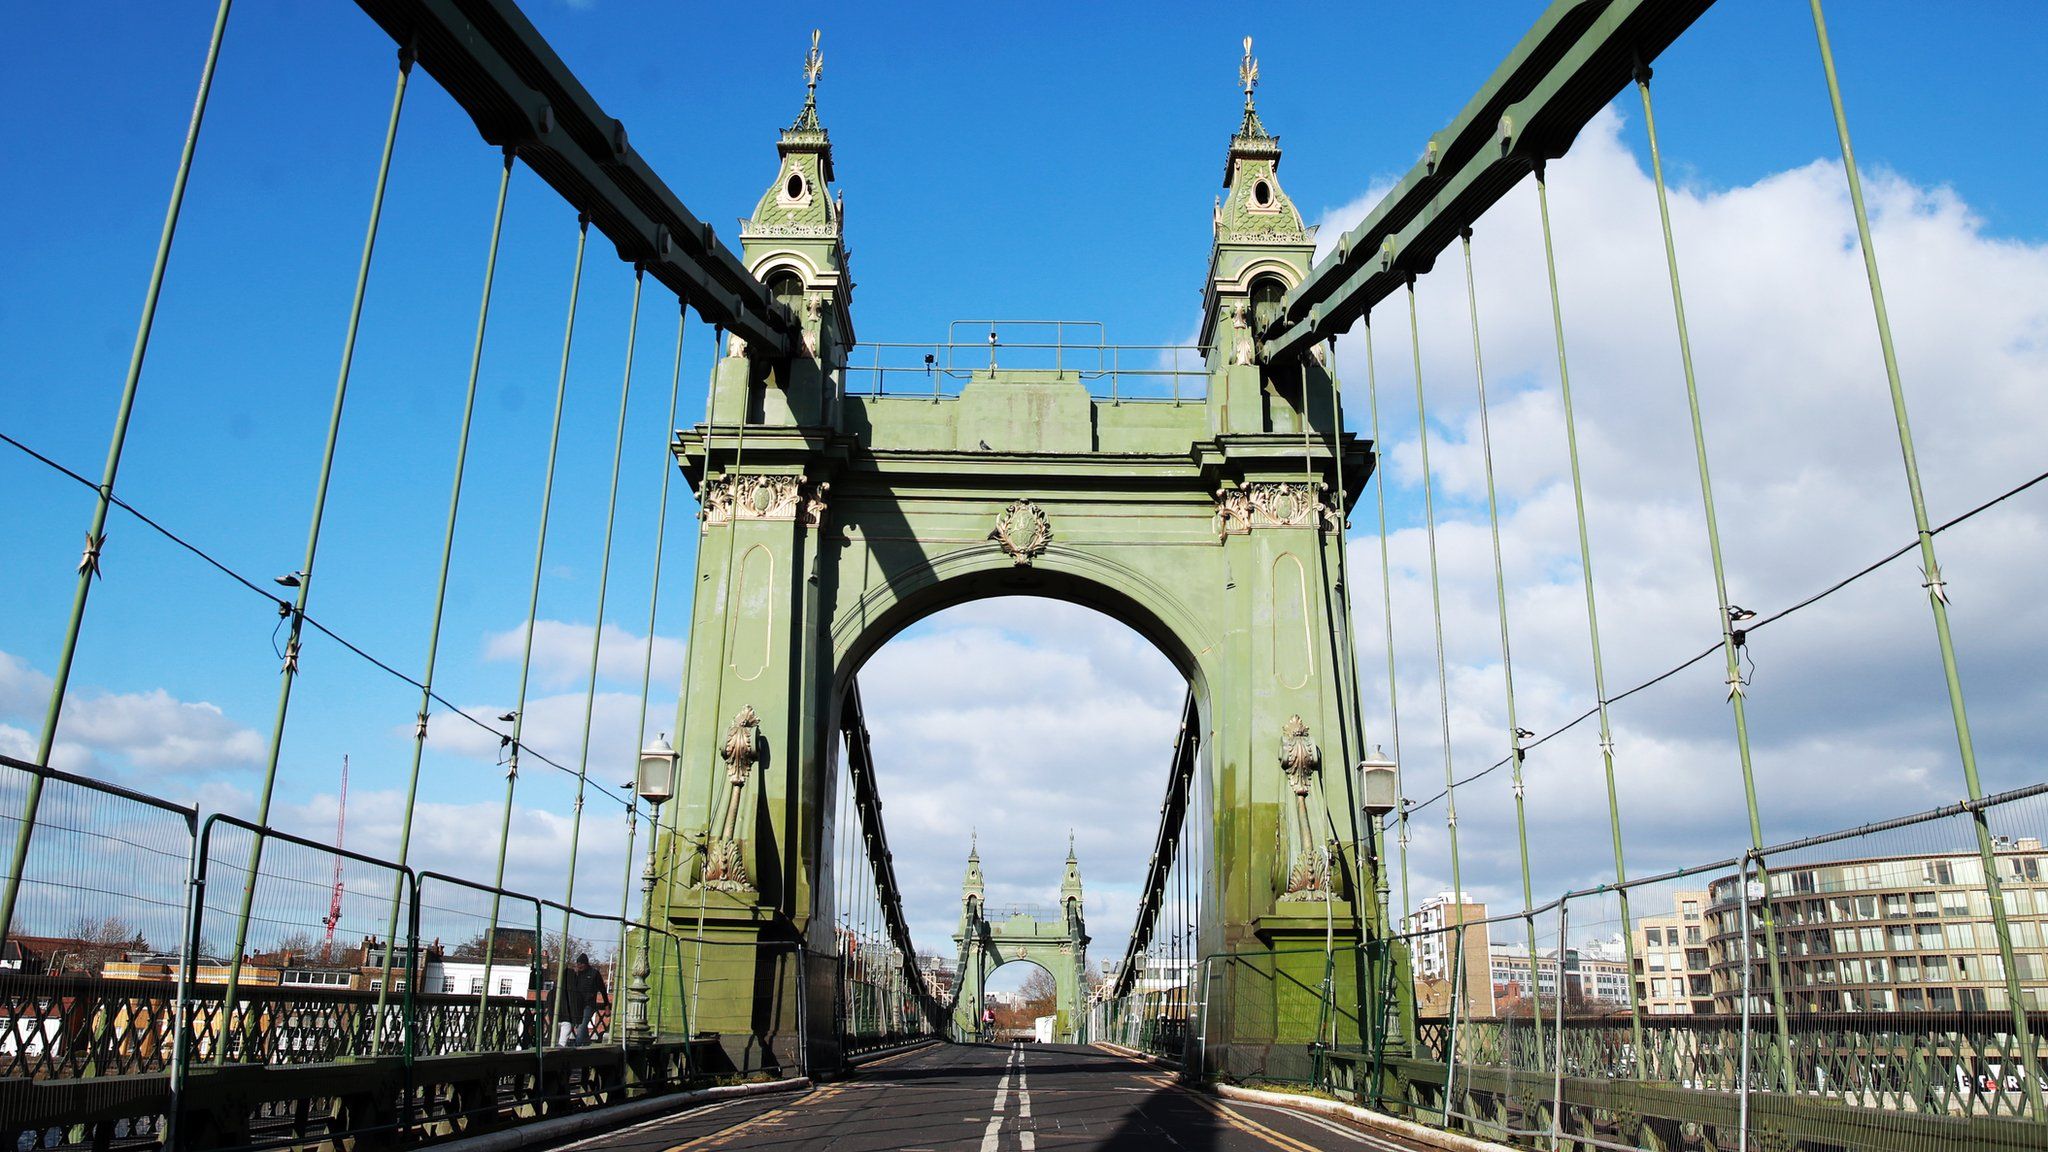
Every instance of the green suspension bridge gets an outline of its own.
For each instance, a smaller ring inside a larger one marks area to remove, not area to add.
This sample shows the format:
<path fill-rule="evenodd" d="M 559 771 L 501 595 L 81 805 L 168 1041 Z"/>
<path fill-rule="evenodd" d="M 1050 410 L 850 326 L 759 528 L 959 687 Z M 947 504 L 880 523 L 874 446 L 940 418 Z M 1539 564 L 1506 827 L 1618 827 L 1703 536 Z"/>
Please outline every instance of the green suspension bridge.
<path fill-rule="evenodd" d="M 1874 240 L 1820 0 L 1809 7 L 1880 344 L 1914 540 L 1812 597 L 1760 616 L 1731 602 L 1697 372 L 1653 99 L 1653 64 L 1710 10 L 1710 0 L 1556 0 L 1358 225 L 1323 247 L 1279 182 L 1280 143 L 1260 119 L 1249 38 L 1194 344 L 1111 348 L 1089 324 L 990 323 L 934 346 L 860 342 L 814 36 L 802 110 L 778 138 L 772 178 L 731 245 L 688 208 L 511 0 L 357 0 L 398 54 L 301 561 L 273 584 L 236 570 L 118 481 L 168 272 L 218 62 L 235 48 L 229 0 L 220 0 L 100 474 L 80 473 L 39 449 L 36 427 L 0 427 L 8 446 L 93 495 L 71 602 L 9 609 L 67 615 L 33 756 L 0 758 L 0 832 L 11 854 L 0 893 L 0 1132 L 18 1148 L 373 1148 L 463 1139 L 665 1147 L 1464 1147 L 1684 1150 L 2037 1149 L 2048 1143 L 2048 908 L 2035 787 L 1987 795 L 1978 774 L 1937 538 L 2041 478 L 1940 524 L 1927 511 Z M 1102 980 L 1091 969 L 1082 865 L 1070 843 L 1056 908 L 999 909 L 970 850 L 951 949 L 912 940 L 858 682 L 864 663 L 902 629 L 956 604 L 1016 594 L 1091 606 L 1157 645 L 1188 685 L 1129 942 Z M 1649 876 L 1628 870 L 1611 708 L 1647 686 L 1609 683 L 1571 377 L 1572 328 L 1546 179 L 1596 113 L 1632 91 L 1640 101 L 1674 325 L 1720 634 L 1673 670 L 1720 661 L 1749 838 L 1727 857 Z M 409 86 L 423 75 L 466 111 L 498 167 L 488 235 L 422 666 L 402 668 L 320 620 L 316 572 L 354 358 Z M 262 600 L 279 624 L 277 697 L 253 813 L 221 814 L 52 767 L 94 589 L 124 578 L 109 521 L 157 534 Z M 1918 563 L 1955 735 L 1954 804 L 1789 843 L 1766 838 L 1752 760 L 1743 654 L 1755 633 L 1902 557 Z M 436 671 L 452 571 L 484 560 L 456 546 L 471 452 L 513 175 L 524 167 L 576 223 L 512 706 L 466 711 Z M 1545 277 L 1531 286 L 1551 321 L 1595 706 L 1542 733 L 1518 697 L 1476 266 L 1490 255 L 1476 228 L 1533 186 Z M 633 284 L 578 747 L 570 757 L 526 738 L 585 260 L 609 268 L 608 243 Z M 1505 707 L 1497 761 L 1454 757 L 1438 511 L 1418 292 L 1457 297 L 1467 313 Z M 396 850 L 375 856 L 274 827 L 282 747 L 309 631 L 417 694 Z M 1394 600 L 1381 597 L 1386 666 L 1357 644 L 1346 530 L 1370 486 L 1382 590 L 1392 583 L 1380 421 L 1405 425 L 1405 397 L 1379 396 L 1377 339 L 1413 370 L 1442 772 L 1402 761 Z M 662 459 L 623 874 L 615 891 L 576 888 L 592 789 L 598 671 L 622 485 L 645 483 Z M 1587 891 L 1538 892 L 1523 765 L 1534 749 L 1586 723 L 1596 725 L 1612 871 Z M 412 851 L 428 731 L 456 725 L 498 743 L 505 781 L 464 876 L 421 868 Z M 567 887 L 558 901 L 508 883 L 522 774 L 573 778 Z M 1512 791 L 1515 908 L 1490 915 L 1467 898 L 1457 801 L 1480 784 Z M 1045 967 L 1056 989 L 1045 1047 L 991 1043 L 988 978 L 1018 959 Z M 627 434 L 640 340 L 674 341 L 663 445 Z M 63 936 L 82 892 L 146 912 L 161 952 Z M 681 604 L 689 641 L 675 713 L 652 697 L 655 625 Z M 1407 859 L 1417 821 L 1442 819 L 1451 889 L 1417 901 Z M 680 424 L 686 346 L 712 349 L 704 419 Z M 673 519 L 695 525 L 695 570 L 662 582 Z M 1337 338 L 1363 344 L 1364 379 L 1337 379 Z M 326 931 L 315 963 L 286 940 Z M 1690 909 L 1646 905 L 1678 886 Z M 1384 697 L 1390 731 L 1366 733 Z"/>

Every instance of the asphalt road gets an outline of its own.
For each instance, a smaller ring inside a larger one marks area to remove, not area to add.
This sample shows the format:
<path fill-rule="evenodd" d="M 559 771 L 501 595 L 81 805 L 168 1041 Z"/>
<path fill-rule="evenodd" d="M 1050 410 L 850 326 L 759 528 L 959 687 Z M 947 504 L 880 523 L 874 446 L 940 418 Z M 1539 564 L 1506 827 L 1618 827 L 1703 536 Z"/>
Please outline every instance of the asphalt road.
<path fill-rule="evenodd" d="M 807 1093 L 749 1098 L 716 1104 L 559 1145 L 555 1152 L 680 1152 L 747 1149 L 801 1152 L 1084 1152 L 1163 1149 L 1193 1152 L 1302 1152 L 1309 1149 L 1341 1149 L 1350 1152 L 1415 1152 L 1415 1147 L 1343 1124 L 1278 1108 L 1221 1100 L 1177 1086 L 1168 1072 L 1096 1049 L 1041 1045 L 995 1046 L 941 1044 L 871 1064 L 849 1079 L 824 1084 Z"/>

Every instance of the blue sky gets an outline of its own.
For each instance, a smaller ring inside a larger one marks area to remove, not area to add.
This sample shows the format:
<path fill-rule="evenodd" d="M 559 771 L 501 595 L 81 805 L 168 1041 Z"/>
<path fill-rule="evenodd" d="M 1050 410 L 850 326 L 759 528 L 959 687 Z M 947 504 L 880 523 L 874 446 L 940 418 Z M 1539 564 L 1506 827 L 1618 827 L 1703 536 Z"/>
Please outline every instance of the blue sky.
<path fill-rule="evenodd" d="M 1372 5 L 1335 20 L 1321 8 L 1192 6 L 908 6 L 862 13 L 535 0 L 529 14 L 684 200 L 728 235 L 774 173 L 773 137 L 802 100 L 798 65 L 813 23 L 825 29 L 821 104 L 847 200 L 858 331 L 869 340 L 931 340 L 960 316 L 1058 316 L 1105 321 L 1112 341 L 1166 343 L 1192 334 L 1225 140 L 1235 122 L 1238 37 L 1256 36 L 1262 117 L 1287 148 L 1281 178 L 1309 219 L 1347 224 L 1465 100 L 1538 9 L 1534 4 Z M 296 569 L 392 76 L 392 45 L 351 4 L 241 5 L 231 24 L 120 480 L 123 496 L 252 576 Z M 10 43 L 29 44 L 0 79 L 17 119 L 13 163 L 1 168 L 0 428 L 85 474 L 97 474 L 213 6 L 182 3 L 10 7 L 0 21 Z M 424 75 L 407 103 L 320 559 L 314 614 L 409 673 L 420 664 L 497 158 Z M 2048 130 L 2031 111 L 2048 22 L 2033 4 L 1838 3 L 1830 16 L 1862 162 L 1901 187 L 1899 244 L 1911 249 L 1941 223 L 1986 260 L 2031 261 L 2048 230 L 2037 204 Z M 238 807 L 255 783 L 246 732 L 266 733 L 275 689 L 274 611 L 117 513 L 72 685 L 109 715 L 78 763 L 171 795 Z M 524 172 L 513 186 L 443 644 L 441 684 L 451 698 L 494 713 L 510 704 L 539 486 L 574 234 L 572 213 Z M 1672 175 L 1708 210 L 1774 204 L 1835 145 L 1804 5 L 1725 0 L 1658 64 L 1658 113 Z M 541 619 L 550 621 L 536 688 L 556 709 L 539 748 L 573 766 L 630 286 L 628 272 L 600 242 L 585 273 Z M 353 754 L 365 845 L 380 845 L 378 794 L 399 786 L 414 691 L 317 639 L 309 647 L 284 751 L 281 823 L 325 836 L 340 754 Z M 34 681 L 57 651 L 88 494 L 9 450 L 0 454 L 0 653 L 13 662 L 1 725 L 34 732 Z M 641 327 L 608 622 L 626 630 L 605 652 L 597 783 L 624 780 L 647 591 L 674 326 L 673 306 L 651 291 Z M 1071 652 L 1171 722 L 1179 694 L 1154 655 L 1094 641 L 1065 617 L 984 614 L 929 622 L 905 639 Z M 425 792 L 452 831 L 434 850 L 462 859 L 465 823 L 496 803 L 488 749 L 451 745 L 431 755 Z M 1084 816 L 1080 842 L 1101 852 L 1098 935 L 1120 937 L 1142 856 L 1119 847 L 1125 814 Z M 570 783 L 540 770 L 523 780 L 522 835 L 562 844 Z M 684 579 L 666 586 L 652 726 L 669 724 Z M 914 915 L 943 926 L 959 847 L 937 830 L 915 833 L 935 881 Z M 1032 893 L 1057 884 L 1058 845 L 1038 835 L 989 868 Z M 2041 427 L 2004 366 L 1981 374 L 1985 427 Z M 1891 510 L 1843 554 L 1872 555 L 1897 544 L 1896 469 L 1881 438 L 1867 447 Z M 1540 355 L 1503 355 L 1499 394 L 1542 428 Z M 1642 741 L 1663 749 L 1726 721 L 1723 711 L 1645 718 Z M 694 322 L 684 358 L 681 420 L 701 414 L 708 342 Z M 1956 509 L 2015 478 L 2009 468 L 1944 483 L 1934 460 L 1929 489 Z M 1390 430 L 1395 527 L 1419 523 L 1419 491 Z M 1620 172 L 1642 149 L 1633 93 L 1625 93 L 1606 154 Z M 587 851 L 615 873 L 617 808 L 597 804 Z M 1408 735 L 1434 728 L 1433 679 L 1403 686 Z M 1551 474 L 1535 461 L 1508 510 L 1543 511 Z M 152 747 L 143 715 L 192 733 L 190 754 Z M 884 783 L 898 794 L 926 787 L 940 766 L 907 763 Z M 1576 570 L 1525 572 L 1532 610 Z M 1450 485 L 1445 515 L 1471 521 L 1474 490 Z M 1831 556 L 1784 578 L 1784 589 L 1848 565 Z M 1472 677 L 1487 671 L 1484 626 L 1468 629 Z M 689 571 L 689 533 L 671 533 L 670 574 Z M 1406 353 L 1392 340 L 1379 351 L 1383 386 Z M 1859 284 L 1831 280 L 1853 326 Z M 678 484 L 671 524 L 687 525 L 693 504 Z M 1587 306 L 1581 340 L 1601 340 L 1600 316 Z M 1348 340 L 1339 360 L 1351 381 L 1361 352 Z M 2034 321 L 2019 315 L 2005 336 L 2022 345 Z M 1644 641 L 1642 671 L 1673 648 Z M 1788 723 L 1785 748 L 1821 737 Z M 1989 704 L 1991 722 L 2032 696 Z M 1962 224 L 1926 196 L 1965 205 Z M 1528 302 L 1528 279 L 1498 286 Z"/>

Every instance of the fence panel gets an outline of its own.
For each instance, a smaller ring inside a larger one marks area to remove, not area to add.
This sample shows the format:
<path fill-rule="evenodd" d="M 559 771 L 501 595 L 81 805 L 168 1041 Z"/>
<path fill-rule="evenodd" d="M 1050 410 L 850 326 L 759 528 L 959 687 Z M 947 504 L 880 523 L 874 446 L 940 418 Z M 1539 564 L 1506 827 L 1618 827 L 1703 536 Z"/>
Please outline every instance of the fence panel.
<path fill-rule="evenodd" d="M 546 1041 L 546 1025 L 541 1008 L 544 929 L 542 906 L 538 899 L 428 871 L 418 876 L 416 936 L 422 956 L 422 977 L 412 1008 L 412 1053 L 418 1058 L 485 1052 L 538 1051 Z"/>
<path fill-rule="evenodd" d="M 187 886 L 196 831 L 196 811 L 16 759 L 0 756 L 0 844 L 11 850 L 22 834 L 30 790 L 40 780 L 41 794 L 0 962 L 0 1139 L 15 1147 L 159 1139 L 164 1129 L 175 1046 L 180 944 L 186 932 Z"/>

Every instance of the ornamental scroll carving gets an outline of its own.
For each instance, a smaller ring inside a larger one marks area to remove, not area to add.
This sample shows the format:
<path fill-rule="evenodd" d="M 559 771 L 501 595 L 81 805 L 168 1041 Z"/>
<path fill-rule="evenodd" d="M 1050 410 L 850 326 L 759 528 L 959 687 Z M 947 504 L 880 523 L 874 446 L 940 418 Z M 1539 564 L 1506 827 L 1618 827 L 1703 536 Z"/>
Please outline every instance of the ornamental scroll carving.
<path fill-rule="evenodd" d="M 708 846 L 703 881 L 704 887 L 733 891 L 751 888 L 751 882 L 745 867 L 739 839 L 739 817 L 744 789 L 759 759 L 760 738 L 758 717 L 750 705 L 741 707 L 728 731 L 720 753 L 726 767 L 729 791 L 717 834 Z"/>
<path fill-rule="evenodd" d="M 1233 345 L 1232 364 L 1240 366 L 1246 366 L 1255 363 L 1254 344 L 1250 331 L 1250 310 L 1248 304 L 1238 303 L 1231 308 L 1230 317 L 1233 334 Z"/>
<path fill-rule="evenodd" d="M 1254 481 L 1235 488 L 1218 489 L 1215 529 L 1220 537 L 1248 533 L 1255 528 L 1314 527 L 1336 531 L 1338 519 L 1335 509 L 1323 496 L 1323 485 L 1300 482 L 1268 482 Z"/>
<path fill-rule="evenodd" d="M 1289 822 L 1294 848 L 1282 901 L 1326 900 L 1330 898 L 1329 854 L 1315 849 L 1314 825 L 1310 813 L 1309 796 L 1320 769 L 1320 749 L 1310 735 L 1310 730 L 1299 715 L 1293 715 L 1283 724 L 1279 763 L 1295 799 Z"/>
<path fill-rule="evenodd" d="M 1011 557 L 1015 565 L 1028 566 L 1035 557 L 1044 553 L 1053 535 L 1046 514 L 1031 501 L 1020 499 L 1011 503 L 997 518 L 996 525 L 986 538 L 998 543 L 1003 552 Z"/>
<path fill-rule="evenodd" d="M 822 523 L 829 483 L 809 482 L 793 475 L 742 475 L 736 478 L 722 477 L 707 482 L 703 495 L 703 518 L 706 526 L 729 523 L 736 513 L 741 520 L 800 521 L 814 528 Z"/>

